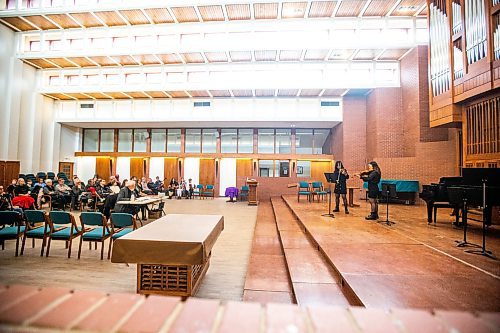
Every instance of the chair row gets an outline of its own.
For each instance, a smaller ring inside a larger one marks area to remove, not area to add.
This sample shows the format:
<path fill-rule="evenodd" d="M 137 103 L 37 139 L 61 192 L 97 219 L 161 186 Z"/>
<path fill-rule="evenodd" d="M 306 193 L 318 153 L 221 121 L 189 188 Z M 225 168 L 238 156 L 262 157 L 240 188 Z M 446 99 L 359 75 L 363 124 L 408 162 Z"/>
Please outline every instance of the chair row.
<path fill-rule="evenodd" d="M 318 200 L 318 203 L 320 198 L 325 199 L 328 193 L 325 189 L 322 182 L 315 182 L 317 181 L 310 182 L 302 181 L 298 183 L 298 187 L 297 198 L 299 203 L 300 201 L 300 197 L 303 196 L 307 196 L 307 198 L 309 202 L 314 201 L 314 197 L 316 196 Z"/>
<path fill-rule="evenodd" d="M 21 255 L 23 255 L 26 241 L 30 237 L 33 241 L 33 248 L 35 239 L 42 239 L 42 247 L 39 255 L 44 256 L 45 246 L 47 246 L 45 256 L 49 257 L 51 242 L 55 240 L 65 241 L 68 249 L 68 258 L 71 258 L 72 243 L 74 239 L 80 237 L 78 256 L 80 260 L 82 244 L 84 241 L 89 242 L 101 242 L 101 260 L 103 260 L 104 252 L 104 243 L 109 237 L 108 259 L 110 258 L 111 250 L 113 241 L 138 228 L 137 227 L 136 220 L 132 215 L 123 213 L 112 213 L 109 224 L 104 215 L 98 212 L 82 212 L 79 219 L 80 225 L 76 222 L 74 215 L 68 212 L 60 211 L 51 211 L 47 214 L 45 211 L 37 210 L 26 210 L 25 213 L 27 223 L 24 227 L 18 222 L 19 216 L 17 212 L 7 211 L 0 212 L 0 239 L 3 251 L 6 240 L 16 240 L 16 250 L 15 255 L 18 256 L 19 248 L 19 242 L 22 238 Z M 36 223 L 43 223 L 43 226 L 35 227 Z"/>
<path fill-rule="evenodd" d="M 201 184 L 198 184 L 194 190 L 193 193 L 193 197 L 194 197 L 198 196 L 201 200 L 201 198 L 206 198 L 210 197 L 213 199 L 215 195 L 215 190 L 214 185 L 209 184 L 205 186 Z"/>
<path fill-rule="evenodd" d="M 53 172 L 46 172 L 48 173 L 43 172 L 39 172 L 35 175 L 36 174 L 19 174 L 18 178 L 22 178 L 27 181 L 29 179 L 33 181 L 34 184 L 40 178 L 44 180 L 49 179 L 53 180 L 56 178 L 56 174 Z M 62 172 L 57 173 L 57 178 L 61 178 L 65 180 L 66 181 L 68 181 L 67 175 Z"/>

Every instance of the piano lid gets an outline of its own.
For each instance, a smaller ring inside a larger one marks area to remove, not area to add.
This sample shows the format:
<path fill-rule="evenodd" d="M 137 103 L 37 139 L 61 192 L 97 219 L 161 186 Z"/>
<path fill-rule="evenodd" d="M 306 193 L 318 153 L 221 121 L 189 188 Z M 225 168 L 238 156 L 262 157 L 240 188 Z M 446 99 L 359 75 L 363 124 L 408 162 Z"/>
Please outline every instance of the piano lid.
<path fill-rule="evenodd" d="M 462 168 L 463 182 L 464 185 L 470 185 L 481 186 L 484 179 L 488 180 L 487 181 L 487 186 L 500 186 L 500 168 Z"/>

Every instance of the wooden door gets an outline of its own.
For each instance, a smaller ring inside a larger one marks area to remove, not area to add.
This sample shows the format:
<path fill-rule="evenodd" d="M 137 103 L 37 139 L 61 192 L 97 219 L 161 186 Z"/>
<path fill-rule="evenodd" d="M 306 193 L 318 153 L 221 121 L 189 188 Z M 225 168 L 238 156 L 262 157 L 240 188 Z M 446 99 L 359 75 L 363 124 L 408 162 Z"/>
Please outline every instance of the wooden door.
<path fill-rule="evenodd" d="M 172 178 L 174 178 L 178 181 L 178 159 L 176 158 L 165 158 L 164 161 L 164 179 L 166 180 L 166 184 L 168 184 Z"/>
<path fill-rule="evenodd" d="M 142 158 L 131 158 L 130 161 L 130 177 L 136 176 L 140 182 L 140 179 L 146 175 L 145 168 L 145 162 L 144 158 L 140 157 Z"/>
<path fill-rule="evenodd" d="M 237 179 L 241 178 L 242 177 L 247 177 L 252 178 L 253 174 L 252 165 L 252 159 L 237 159 L 236 162 L 236 171 Z"/>
<path fill-rule="evenodd" d="M 73 171 L 74 167 L 74 163 L 72 162 L 59 162 L 59 171 L 57 172 L 61 172 L 65 173 L 68 178 L 68 179 L 72 179 L 73 175 L 74 175 Z"/>
<path fill-rule="evenodd" d="M 96 164 L 95 171 L 98 176 L 102 179 L 108 180 L 111 175 L 111 159 L 108 157 L 97 157 L 96 160 Z"/>
<path fill-rule="evenodd" d="M 329 172 L 333 172 L 333 168 L 332 161 L 312 161 L 311 164 L 311 179 L 315 181 L 320 181 L 324 183 L 325 185 L 326 181 L 325 178 L 324 173 Z"/>
<path fill-rule="evenodd" d="M 215 160 L 213 159 L 200 159 L 199 181 L 199 183 L 205 185 L 205 186 L 209 184 L 215 186 Z"/>
<path fill-rule="evenodd" d="M 8 181 L 5 177 L 5 166 L 6 162 L 4 161 L 0 161 L 0 185 L 4 187 L 5 190 L 8 185 Z"/>
<path fill-rule="evenodd" d="M 5 164 L 4 179 L 4 183 L 9 185 L 12 179 L 16 179 L 19 177 L 20 169 L 20 162 L 18 161 L 6 161 Z"/>

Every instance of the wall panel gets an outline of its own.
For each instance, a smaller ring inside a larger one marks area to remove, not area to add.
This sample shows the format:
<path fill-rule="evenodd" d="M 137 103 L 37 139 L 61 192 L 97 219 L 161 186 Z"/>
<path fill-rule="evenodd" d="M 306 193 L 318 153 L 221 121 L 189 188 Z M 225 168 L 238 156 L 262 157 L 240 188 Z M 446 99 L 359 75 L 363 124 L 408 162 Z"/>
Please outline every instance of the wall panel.
<path fill-rule="evenodd" d="M 144 163 L 145 159 L 143 158 L 131 158 L 130 161 L 130 176 L 136 176 L 139 180 L 144 176 L 146 175 L 144 167 Z"/>
<path fill-rule="evenodd" d="M 178 179 L 178 169 L 177 167 L 178 163 L 178 159 L 176 158 L 165 158 L 164 161 L 164 179 L 166 179 L 168 184 L 172 178 Z"/>
<path fill-rule="evenodd" d="M 311 164 L 311 179 L 319 181 L 326 183 L 324 173 L 329 172 L 333 172 L 333 166 L 331 161 L 312 161 Z"/>
<path fill-rule="evenodd" d="M 111 175 L 111 159 L 108 157 L 97 157 L 96 160 L 95 172 L 100 178 L 108 180 Z"/>
<path fill-rule="evenodd" d="M 216 185 L 215 182 L 215 160 L 213 159 L 200 159 L 199 181 L 200 184 L 207 185 L 207 184 Z"/>
<path fill-rule="evenodd" d="M 250 179 L 253 175 L 252 164 L 252 159 L 237 159 L 236 162 L 236 173 L 238 178 L 241 177 L 250 177 Z"/>

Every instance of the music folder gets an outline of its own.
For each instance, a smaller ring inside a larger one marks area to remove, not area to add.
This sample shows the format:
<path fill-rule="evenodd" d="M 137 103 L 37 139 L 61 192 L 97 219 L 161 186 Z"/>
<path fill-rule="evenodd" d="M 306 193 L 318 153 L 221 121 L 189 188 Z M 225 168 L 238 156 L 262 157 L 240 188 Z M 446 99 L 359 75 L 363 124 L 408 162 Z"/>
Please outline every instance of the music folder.
<path fill-rule="evenodd" d="M 334 173 L 324 173 L 326 180 L 329 183 L 334 183 L 337 181 L 334 178 Z"/>

